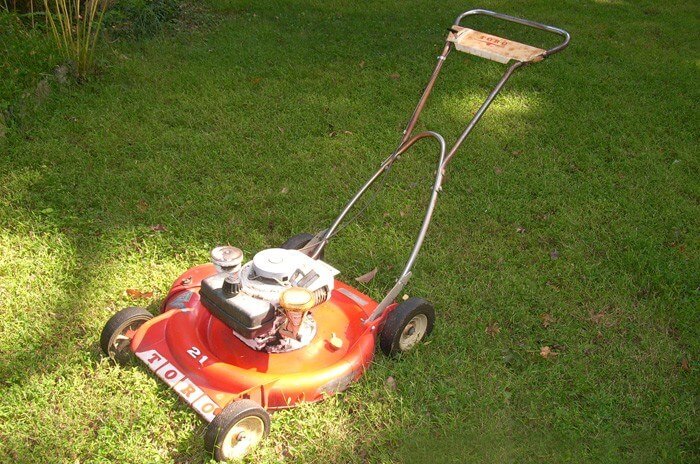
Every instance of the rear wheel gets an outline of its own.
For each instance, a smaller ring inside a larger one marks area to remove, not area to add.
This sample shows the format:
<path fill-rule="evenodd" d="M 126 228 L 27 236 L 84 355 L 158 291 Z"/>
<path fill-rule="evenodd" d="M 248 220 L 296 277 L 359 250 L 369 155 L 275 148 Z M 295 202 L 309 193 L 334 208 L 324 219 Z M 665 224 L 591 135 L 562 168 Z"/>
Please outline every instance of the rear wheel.
<path fill-rule="evenodd" d="M 413 297 L 399 304 L 394 310 L 390 312 L 380 335 L 380 347 L 386 355 L 393 356 L 410 350 L 430 334 L 433 328 L 435 319 L 434 309 L 431 303 L 421 298 Z"/>
<path fill-rule="evenodd" d="M 314 235 L 309 233 L 300 233 L 290 238 L 281 245 L 280 248 L 287 249 L 301 250 L 303 252 L 309 256 L 313 250 L 313 246 L 309 249 L 304 248 L 314 237 Z M 321 252 L 318 258 L 322 260 L 324 259 L 324 255 L 325 249 L 321 251 Z"/>
<path fill-rule="evenodd" d="M 264 438 L 268 435 L 270 427 L 270 416 L 259 404 L 248 399 L 234 401 L 223 409 L 212 421 L 207 427 L 204 438 L 206 449 L 211 452 L 216 460 L 239 459 L 249 452 Z"/>
<path fill-rule="evenodd" d="M 134 334 L 141 325 L 152 318 L 152 314 L 143 308 L 137 307 L 129 307 L 119 311 L 110 318 L 103 329 L 100 340 L 100 345 L 104 353 L 109 357 L 121 364 L 125 363 L 129 360 L 131 353 L 130 344 Z"/>

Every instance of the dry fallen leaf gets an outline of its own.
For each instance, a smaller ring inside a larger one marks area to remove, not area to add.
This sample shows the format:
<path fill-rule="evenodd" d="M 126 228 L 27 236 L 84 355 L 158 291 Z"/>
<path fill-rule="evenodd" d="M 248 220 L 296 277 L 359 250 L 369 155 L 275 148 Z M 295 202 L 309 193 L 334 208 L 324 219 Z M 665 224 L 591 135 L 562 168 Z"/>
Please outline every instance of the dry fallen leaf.
<path fill-rule="evenodd" d="M 494 169 L 495 174 L 498 175 L 502 174 L 503 171 L 501 167 L 497 166 Z"/>
<path fill-rule="evenodd" d="M 379 269 L 375 267 L 374 269 L 367 273 L 363 275 L 356 278 L 355 280 L 362 283 L 367 283 L 371 281 L 376 275 Z"/>
<path fill-rule="evenodd" d="M 681 369 L 686 372 L 688 372 L 690 371 L 690 367 L 688 359 L 685 357 L 683 357 L 681 361 Z"/>
<path fill-rule="evenodd" d="M 397 73 L 393 73 L 389 75 L 390 78 L 396 80 L 398 80 L 400 77 L 401 76 Z"/>
<path fill-rule="evenodd" d="M 148 210 L 149 206 L 147 202 L 145 200 L 141 199 L 137 202 L 137 209 L 142 213 Z"/>
<path fill-rule="evenodd" d="M 284 195 L 288 193 L 288 189 L 287 187 L 283 187 L 280 192 L 280 194 Z"/>
<path fill-rule="evenodd" d="M 496 322 L 492 322 L 487 325 L 486 330 L 485 330 L 487 334 L 493 337 L 501 331 L 500 327 L 498 323 Z"/>
<path fill-rule="evenodd" d="M 543 358 L 548 359 L 552 358 L 558 355 L 558 353 L 548 346 L 543 346 L 542 348 L 541 346 L 540 354 Z"/>
<path fill-rule="evenodd" d="M 526 232 L 526 228 L 525 228 L 521 226 L 522 227 L 518 227 L 516 230 L 517 233 L 524 234 Z"/>
<path fill-rule="evenodd" d="M 544 328 L 548 328 L 555 320 L 551 315 L 547 313 L 544 313 L 540 315 L 542 325 Z"/>
<path fill-rule="evenodd" d="M 147 299 L 152 297 L 153 296 L 153 292 L 151 291 L 143 292 L 137 289 L 127 289 L 126 291 L 127 295 L 135 299 Z"/>
<path fill-rule="evenodd" d="M 260 83 L 262 79 L 262 77 L 256 77 L 252 79 L 251 78 L 251 83 L 255 85 L 256 84 Z"/>
<path fill-rule="evenodd" d="M 606 312 L 602 311 L 598 313 L 591 313 L 590 318 L 591 321 L 595 324 L 601 324 L 606 316 Z"/>
<path fill-rule="evenodd" d="M 388 387 L 393 390 L 394 390 L 397 388 L 396 381 L 392 376 L 389 376 L 386 380 L 385 382 L 387 386 Z"/>
<path fill-rule="evenodd" d="M 164 225 L 160 224 L 158 224 L 150 226 L 150 229 L 155 232 L 162 232 L 167 231 L 166 227 Z"/>
<path fill-rule="evenodd" d="M 359 65 L 360 68 L 364 68 L 365 64 L 366 64 L 365 60 L 361 60 L 358 65 Z"/>

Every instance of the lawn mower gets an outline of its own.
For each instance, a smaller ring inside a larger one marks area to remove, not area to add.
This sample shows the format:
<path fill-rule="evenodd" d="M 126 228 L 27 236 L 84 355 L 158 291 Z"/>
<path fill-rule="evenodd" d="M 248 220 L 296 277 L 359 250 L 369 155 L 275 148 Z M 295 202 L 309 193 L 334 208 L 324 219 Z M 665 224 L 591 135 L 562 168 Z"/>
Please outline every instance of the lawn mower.
<path fill-rule="evenodd" d="M 100 342 L 104 353 L 120 363 L 134 354 L 209 423 L 204 436 L 207 449 L 219 460 L 242 457 L 270 432 L 270 411 L 293 407 L 303 402 L 315 402 L 342 391 L 361 377 L 372 359 L 377 342 L 384 353 L 391 356 L 410 350 L 430 334 L 436 317 L 432 303 L 417 297 L 396 301 L 412 275 L 411 271 L 427 232 L 441 187 L 445 168 L 513 72 L 563 50 L 569 44 L 569 34 L 562 29 L 477 8 L 460 14 L 449 31 L 441 55 L 395 151 L 382 162 L 379 168 L 346 205 L 329 228 L 315 234 L 297 234 L 278 247 L 262 250 L 246 262 L 241 249 L 226 245 L 211 250 L 211 263 L 192 267 L 176 279 L 156 317 L 142 308 L 130 307 L 117 312 L 104 327 Z M 392 165 L 421 139 L 434 139 L 439 149 L 434 181 L 426 210 L 412 250 L 395 284 L 380 302 L 335 278 L 339 271 L 324 261 L 324 248 L 361 197 L 390 171 Z M 453 49 L 510 65 L 449 151 L 442 136 L 432 130 L 413 134 L 416 123 L 448 55 Z M 463 27 L 462 21 L 475 15 L 483 15 L 554 33 L 564 38 L 556 47 L 545 50 Z"/>

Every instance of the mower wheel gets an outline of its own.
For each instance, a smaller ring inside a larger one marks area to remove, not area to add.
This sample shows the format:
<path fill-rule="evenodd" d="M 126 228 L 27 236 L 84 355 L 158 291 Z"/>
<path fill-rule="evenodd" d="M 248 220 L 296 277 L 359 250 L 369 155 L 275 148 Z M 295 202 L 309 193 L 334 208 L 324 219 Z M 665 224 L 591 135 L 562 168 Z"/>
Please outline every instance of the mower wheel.
<path fill-rule="evenodd" d="M 264 438 L 268 435 L 270 428 L 270 415 L 257 403 L 249 399 L 234 400 L 218 414 L 207 427 L 204 438 L 206 449 L 213 454 L 214 458 L 218 461 L 241 458 L 256 446 Z"/>
<path fill-rule="evenodd" d="M 389 314 L 380 335 L 380 347 L 387 356 L 393 356 L 410 350 L 431 333 L 434 325 L 435 317 L 434 309 L 431 303 L 421 298 L 413 297 L 401 303 L 393 310 Z"/>
<path fill-rule="evenodd" d="M 100 340 L 100 346 L 105 354 L 120 364 L 125 364 L 129 359 L 131 354 L 130 345 L 133 334 L 141 325 L 153 317 L 153 315 L 143 308 L 137 307 L 128 307 L 119 311 L 110 318 L 103 329 Z"/>
<path fill-rule="evenodd" d="M 300 250 L 306 254 L 308 254 L 313 250 L 301 250 L 306 246 L 314 237 L 314 235 L 309 233 L 300 233 L 290 238 L 281 245 L 280 248 L 285 249 L 289 249 Z M 325 249 L 321 251 L 321 252 L 318 258 L 323 261 L 324 255 Z"/>

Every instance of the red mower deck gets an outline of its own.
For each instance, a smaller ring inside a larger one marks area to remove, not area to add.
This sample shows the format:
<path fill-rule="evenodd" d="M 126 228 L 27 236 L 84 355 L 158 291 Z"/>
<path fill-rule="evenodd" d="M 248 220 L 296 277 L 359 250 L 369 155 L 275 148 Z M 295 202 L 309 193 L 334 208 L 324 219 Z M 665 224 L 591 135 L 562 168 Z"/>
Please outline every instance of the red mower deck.
<path fill-rule="evenodd" d="M 202 279 L 216 273 L 214 266 L 210 264 L 192 268 L 178 279 L 165 301 L 162 314 L 146 322 L 136 332 L 131 342 L 131 349 L 140 359 L 209 422 L 223 408 L 235 399 L 248 398 L 271 410 L 290 407 L 301 401 L 316 402 L 330 394 L 344 390 L 361 376 L 373 357 L 377 324 L 367 326 L 361 322 L 376 308 L 377 303 L 367 296 L 337 280 L 331 299 L 314 308 L 314 316 L 319 328 L 312 343 L 300 349 L 284 353 L 266 353 L 253 350 L 238 339 L 225 324 L 213 316 L 201 302 L 199 296 L 199 286 Z M 333 335 L 343 342 L 338 349 L 330 344 Z"/>

